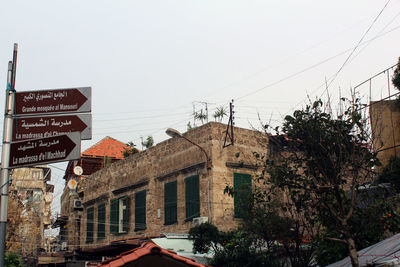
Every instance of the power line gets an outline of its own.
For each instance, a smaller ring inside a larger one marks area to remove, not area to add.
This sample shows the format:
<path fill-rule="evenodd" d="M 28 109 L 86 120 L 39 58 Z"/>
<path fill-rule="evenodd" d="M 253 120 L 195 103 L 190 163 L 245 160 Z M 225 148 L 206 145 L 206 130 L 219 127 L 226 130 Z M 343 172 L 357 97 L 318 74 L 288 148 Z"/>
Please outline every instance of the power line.
<path fill-rule="evenodd" d="M 347 63 L 353 54 L 360 45 L 365 37 L 371 29 L 380 16 L 386 8 L 389 3 L 392 0 L 388 0 L 384 6 L 374 20 L 367 30 L 361 38 L 348 56 L 345 61 L 339 69 L 334 75 L 333 78 L 326 87 L 326 88 L 322 94 L 324 94 L 325 90 L 326 92 L 330 86 Z"/>
<path fill-rule="evenodd" d="M 353 47 L 346 50 L 327 58 L 314 64 L 299 71 L 284 77 L 278 80 L 253 91 L 239 97 L 235 98 L 235 100 L 239 100 L 247 97 L 254 94 L 278 84 L 297 76 L 307 71 L 317 67 L 342 55 L 354 49 L 354 47 Z M 400 26 L 398 26 L 380 35 L 374 37 L 363 43 L 369 42 L 375 40 L 379 38 L 400 28 Z M 325 81 L 322 85 L 317 88 L 318 89 L 323 86 L 325 85 Z"/>

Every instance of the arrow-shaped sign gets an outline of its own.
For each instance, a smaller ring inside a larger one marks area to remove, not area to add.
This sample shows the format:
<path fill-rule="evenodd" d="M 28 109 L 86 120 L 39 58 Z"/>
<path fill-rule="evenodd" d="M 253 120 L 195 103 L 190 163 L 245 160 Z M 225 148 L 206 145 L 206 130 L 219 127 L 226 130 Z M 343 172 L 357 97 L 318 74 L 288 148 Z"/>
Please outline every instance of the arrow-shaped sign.
<path fill-rule="evenodd" d="M 14 168 L 24 166 L 35 165 L 54 162 L 74 160 L 80 158 L 80 145 L 81 141 L 79 132 L 69 133 L 69 134 L 52 137 L 19 142 L 11 143 L 10 156 L 10 168 Z"/>
<path fill-rule="evenodd" d="M 91 140 L 91 114 L 76 114 L 74 115 L 55 115 L 35 117 L 18 117 L 14 119 L 13 128 L 12 141 L 18 141 L 43 138 L 56 136 L 66 134 L 72 132 L 80 132 L 82 140 Z"/>
<path fill-rule="evenodd" d="M 28 91 L 15 93 L 15 99 L 16 103 L 15 108 L 15 115 L 42 114 L 59 113 L 82 112 L 91 112 L 91 87 L 82 87 L 80 88 L 58 89 L 50 90 Z"/>

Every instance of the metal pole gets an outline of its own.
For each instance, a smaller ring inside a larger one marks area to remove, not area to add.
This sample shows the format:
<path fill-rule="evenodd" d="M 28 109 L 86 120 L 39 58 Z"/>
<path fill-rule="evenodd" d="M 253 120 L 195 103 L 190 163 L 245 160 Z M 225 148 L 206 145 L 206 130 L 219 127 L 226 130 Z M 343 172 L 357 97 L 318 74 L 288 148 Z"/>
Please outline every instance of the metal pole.
<path fill-rule="evenodd" d="M 11 73 L 16 69 L 16 64 L 17 44 L 14 44 L 14 58 L 13 62 L 9 62 L 8 70 L 6 94 L 5 113 L 4 117 L 3 140 L 1 166 L 0 185 L 4 186 L 0 190 L 0 259 L 0 267 L 4 267 L 5 265 L 4 258 L 5 260 L 6 240 L 6 227 L 8 216 L 8 203 L 9 171 L 10 149 L 12 134 L 12 127 L 13 121 L 12 117 L 14 113 L 14 107 L 15 91 L 14 87 L 15 83 L 15 73 Z"/>

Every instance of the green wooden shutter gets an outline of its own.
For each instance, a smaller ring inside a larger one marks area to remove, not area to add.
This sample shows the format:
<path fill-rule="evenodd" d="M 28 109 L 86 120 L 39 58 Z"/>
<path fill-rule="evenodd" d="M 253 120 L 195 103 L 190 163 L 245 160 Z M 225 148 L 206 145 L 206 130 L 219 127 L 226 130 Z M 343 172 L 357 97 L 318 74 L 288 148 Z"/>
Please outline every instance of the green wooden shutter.
<path fill-rule="evenodd" d="M 97 239 L 104 239 L 105 237 L 105 229 L 106 211 L 106 207 L 105 203 L 101 204 L 100 204 L 97 209 L 98 211 L 97 232 Z"/>
<path fill-rule="evenodd" d="M 125 207 L 125 209 L 123 211 L 123 232 L 127 232 L 126 233 L 129 231 L 129 227 L 130 207 L 130 198 L 131 197 L 127 196 L 123 198 L 122 202 Z"/>
<path fill-rule="evenodd" d="M 173 182 L 166 183 L 164 186 L 164 205 L 165 221 L 165 225 L 168 225 L 173 224 L 177 222 L 177 181 L 173 181 Z"/>
<path fill-rule="evenodd" d="M 139 192 L 135 193 L 135 231 L 143 230 L 146 229 L 146 191 L 144 190 Z"/>
<path fill-rule="evenodd" d="M 110 203 L 110 233 L 114 233 L 112 234 L 118 233 L 119 225 L 119 221 L 118 223 L 119 217 L 119 199 L 112 199 Z"/>
<path fill-rule="evenodd" d="M 242 212 L 243 208 L 247 208 L 242 205 L 243 203 L 243 198 L 248 194 L 251 189 L 252 179 L 251 175 L 248 174 L 234 173 L 234 192 L 235 190 L 234 199 L 234 217 L 237 218 L 242 218 L 243 216 Z"/>
<path fill-rule="evenodd" d="M 91 207 L 87 209 L 86 227 L 86 243 L 90 243 L 93 242 L 94 218 L 94 207 Z"/>
<path fill-rule="evenodd" d="M 199 179 L 199 175 L 194 175 L 196 176 L 192 176 L 185 179 L 185 191 L 186 213 L 186 221 L 189 221 L 196 217 L 200 216 L 200 200 Z"/>

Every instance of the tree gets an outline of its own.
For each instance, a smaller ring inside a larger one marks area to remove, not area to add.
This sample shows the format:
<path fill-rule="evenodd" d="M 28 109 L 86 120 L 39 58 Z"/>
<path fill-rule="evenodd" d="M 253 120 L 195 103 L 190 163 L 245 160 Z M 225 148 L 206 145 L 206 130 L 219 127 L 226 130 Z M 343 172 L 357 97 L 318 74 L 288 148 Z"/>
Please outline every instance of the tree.
<path fill-rule="evenodd" d="M 223 118 L 223 117 L 227 116 L 227 112 L 225 108 L 221 106 L 222 107 L 217 108 L 217 109 L 213 115 L 213 116 L 216 122 L 217 118 L 219 122 L 221 122 Z"/>
<path fill-rule="evenodd" d="M 213 225 L 206 223 L 191 229 L 189 233 L 194 242 L 194 251 L 202 253 L 212 250 L 215 254 L 210 263 L 213 266 L 292 266 L 296 267 L 312 265 L 313 243 L 309 242 L 305 243 L 307 236 L 311 231 L 305 231 L 306 228 L 302 226 L 299 216 L 283 216 L 280 209 L 281 204 L 278 198 L 271 198 L 271 191 L 257 188 L 251 191 L 248 184 L 244 184 L 239 188 L 234 188 L 227 186 L 224 192 L 236 198 L 237 200 L 237 212 L 242 219 L 238 228 L 229 232 L 221 232 Z"/>
<path fill-rule="evenodd" d="M 124 158 L 126 158 L 130 156 L 131 155 L 138 153 L 139 151 L 136 147 L 136 145 L 131 141 L 126 144 L 127 147 L 122 151 Z"/>
<path fill-rule="evenodd" d="M 391 157 L 388 164 L 383 169 L 381 173 L 379 174 L 378 178 L 378 182 L 383 183 L 390 183 L 395 191 L 398 193 L 400 192 L 400 158 L 395 157 Z"/>
<path fill-rule="evenodd" d="M 399 64 L 398 62 L 397 67 L 394 71 L 393 77 L 392 78 L 392 82 L 395 87 L 399 90 L 400 90 L 400 56 L 399 58 Z"/>
<path fill-rule="evenodd" d="M 202 111 L 204 110 L 202 109 L 201 108 L 200 112 L 194 112 L 194 119 L 196 120 L 200 120 L 203 125 L 204 123 L 204 121 L 208 121 L 208 115 Z"/>
<path fill-rule="evenodd" d="M 154 144 L 154 140 L 152 136 L 148 136 L 146 139 L 146 141 L 143 141 L 142 139 L 142 146 L 143 146 L 147 149 L 153 146 Z"/>
<path fill-rule="evenodd" d="M 209 264 L 216 267 L 221 266 L 229 266 L 236 267 L 246 266 L 250 267 L 269 266 L 285 266 L 280 261 L 276 259 L 271 251 L 265 250 L 264 244 L 255 237 L 244 231 L 238 230 L 227 232 L 221 232 L 213 225 L 209 223 L 204 223 L 190 229 L 189 233 L 189 237 L 194 240 L 193 247 L 195 253 L 207 253 L 211 250 L 214 255 Z"/>
<path fill-rule="evenodd" d="M 345 112 L 335 117 L 331 114 L 324 111 L 322 101 L 318 100 L 308 106 L 304 109 L 295 111 L 292 116 L 286 116 L 283 125 L 281 134 L 286 139 L 286 151 L 278 154 L 272 159 L 266 160 L 266 168 L 273 188 L 287 194 L 289 198 L 288 204 L 306 219 L 309 224 L 319 224 L 330 232 L 331 236 L 323 236 L 328 240 L 345 244 L 353 266 L 358 266 L 358 260 L 356 244 L 356 235 L 350 221 L 355 217 L 357 206 L 357 192 L 362 184 L 371 180 L 374 165 L 378 164 L 375 154 L 369 149 L 370 141 L 370 136 L 366 126 L 368 121 L 361 113 L 364 106 L 357 98 L 347 104 L 349 104 Z"/>

